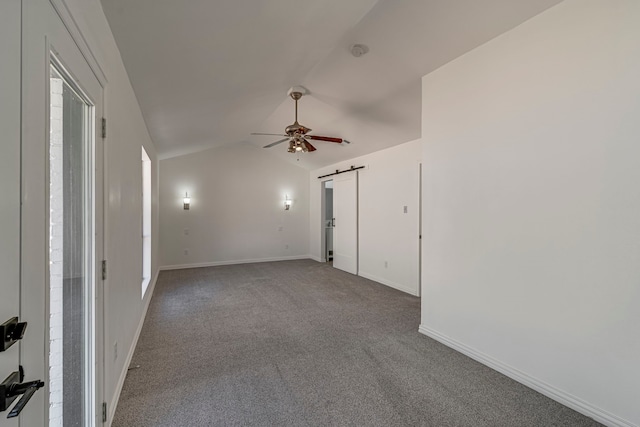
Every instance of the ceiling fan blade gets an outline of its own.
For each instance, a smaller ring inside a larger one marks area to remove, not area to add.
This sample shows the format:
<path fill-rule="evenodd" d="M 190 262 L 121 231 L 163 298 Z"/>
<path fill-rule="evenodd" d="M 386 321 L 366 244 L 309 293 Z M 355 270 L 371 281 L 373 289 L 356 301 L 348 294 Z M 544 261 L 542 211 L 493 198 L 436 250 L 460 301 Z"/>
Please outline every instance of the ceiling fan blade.
<path fill-rule="evenodd" d="M 344 140 L 341 138 L 330 137 L 311 135 L 305 135 L 305 137 L 314 140 L 326 141 L 327 142 L 342 143 Z"/>
<path fill-rule="evenodd" d="M 263 147 L 264 148 L 269 148 L 281 143 L 289 140 L 288 136 L 287 138 L 282 139 L 269 144 Z"/>
<path fill-rule="evenodd" d="M 282 134 L 264 133 L 251 133 L 251 135 L 257 135 L 274 136 L 286 136 L 288 135 Z"/>
<path fill-rule="evenodd" d="M 304 141 L 304 144 L 310 153 L 311 152 L 316 151 L 316 149 L 310 142 L 306 141 Z"/>

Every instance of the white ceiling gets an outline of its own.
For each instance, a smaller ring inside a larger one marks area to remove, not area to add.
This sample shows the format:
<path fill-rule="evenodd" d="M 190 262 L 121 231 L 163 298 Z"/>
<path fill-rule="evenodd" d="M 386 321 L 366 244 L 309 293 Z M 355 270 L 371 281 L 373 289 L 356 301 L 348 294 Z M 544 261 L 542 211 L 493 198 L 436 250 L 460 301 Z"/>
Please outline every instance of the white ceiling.
<path fill-rule="evenodd" d="M 251 144 L 268 155 L 278 156 L 310 170 L 419 138 L 421 122 L 421 77 L 561 1 L 554 0 L 190 0 L 101 0 L 160 159 L 230 144 Z M 294 105 L 286 92 L 293 85 L 303 85 L 310 92 L 299 101 L 299 122 L 314 130 L 313 134 L 346 138 L 353 144 L 345 145 L 316 141 L 317 151 L 298 155 L 287 153 L 287 143 L 267 149 L 260 148 L 278 137 L 250 136 L 251 132 L 281 133 L 294 119 Z M 358 59 L 350 54 L 349 46 L 355 43 L 365 43 L 371 51 Z"/>

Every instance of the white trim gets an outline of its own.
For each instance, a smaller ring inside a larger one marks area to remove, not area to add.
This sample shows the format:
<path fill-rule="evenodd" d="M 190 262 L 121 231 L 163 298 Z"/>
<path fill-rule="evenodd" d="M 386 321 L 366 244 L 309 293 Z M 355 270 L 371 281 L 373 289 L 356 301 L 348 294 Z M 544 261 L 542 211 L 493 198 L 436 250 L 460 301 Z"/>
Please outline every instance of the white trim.
<path fill-rule="evenodd" d="M 527 374 L 492 357 L 421 324 L 419 327 L 419 332 L 449 347 L 454 349 L 489 367 L 529 387 L 554 400 L 605 425 L 613 427 L 638 427 L 638 426 L 615 415 L 594 406 L 585 401 L 566 392 L 558 389 L 551 385 Z"/>
<path fill-rule="evenodd" d="M 104 72 L 78 26 L 65 1 L 66 0 L 49 0 L 52 6 L 63 23 L 87 63 L 102 87 L 106 87 L 108 81 Z"/>
<path fill-rule="evenodd" d="M 313 255 L 309 255 L 309 258 L 315 261 L 320 262 L 325 262 L 325 260 L 320 257 Z"/>
<path fill-rule="evenodd" d="M 161 266 L 159 270 L 169 270 L 184 269 L 205 267 L 240 264 L 255 263 L 266 262 L 281 261 L 305 259 L 309 259 L 312 257 L 309 255 L 301 255 L 297 256 L 275 257 L 266 258 L 237 260 L 211 262 L 187 264 L 171 265 Z"/>
<path fill-rule="evenodd" d="M 411 290 L 400 284 L 387 280 L 365 272 L 359 271 L 358 275 L 362 277 L 379 283 L 387 286 L 401 291 L 417 297 L 419 296 L 415 290 Z"/>
<path fill-rule="evenodd" d="M 110 427 L 116 411 L 120 396 L 128 371 L 132 359 L 136 348 L 147 313 L 156 285 L 160 269 L 155 274 L 153 279 L 148 288 L 145 296 L 146 300 L 144 304 L 143 312 L 136 330 L 133 341 L 127 355 L 127 357 L 118 381 L 116 385 L 115 390 L 108 407 L 107 427 Z"/>

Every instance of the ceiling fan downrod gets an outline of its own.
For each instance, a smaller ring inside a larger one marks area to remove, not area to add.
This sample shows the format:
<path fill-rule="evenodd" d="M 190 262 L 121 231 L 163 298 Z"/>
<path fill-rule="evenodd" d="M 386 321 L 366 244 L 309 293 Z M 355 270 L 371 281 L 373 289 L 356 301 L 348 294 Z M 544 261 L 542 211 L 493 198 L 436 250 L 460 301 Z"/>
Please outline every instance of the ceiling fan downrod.
<path fill-rule="evenodd" d="M 290 93 L 291 98 L 294 99 L 295 103 L 295 123 L 298 123 L 298 100 L 302 97 L 302 93 L 300 92 L 295 91 Z"/>

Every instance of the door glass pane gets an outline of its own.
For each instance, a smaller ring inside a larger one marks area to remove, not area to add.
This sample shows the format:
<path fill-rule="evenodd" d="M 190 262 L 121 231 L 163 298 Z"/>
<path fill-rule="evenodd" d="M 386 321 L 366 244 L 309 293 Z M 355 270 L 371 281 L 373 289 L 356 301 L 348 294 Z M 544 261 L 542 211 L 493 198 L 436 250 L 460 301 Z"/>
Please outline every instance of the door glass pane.
<path fill-rule="evenodd" d="M 89 399 L 91 343 L 90 336 L 90 298 L 93 281 L 92 248 L 91 165 L 90 158 L 92 142 L 91 106 L 52 64 L 50 75 L 50 143 L 49 147 L 50 235 L 49 243 L 50 271 L 50 426 L 81 426 L 86 424 Z"/>
<path fill-rule="evenodd" d="M 142 159 L 142 233 L 142 258 L 143 262 L 142 269 L 143 274 L 142 281 L 142 287 L 141 298 L 143 298 L 150 282 L 151 276 L 151 161 L 143 146 L 141 149 Z"/>

